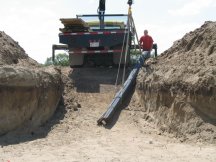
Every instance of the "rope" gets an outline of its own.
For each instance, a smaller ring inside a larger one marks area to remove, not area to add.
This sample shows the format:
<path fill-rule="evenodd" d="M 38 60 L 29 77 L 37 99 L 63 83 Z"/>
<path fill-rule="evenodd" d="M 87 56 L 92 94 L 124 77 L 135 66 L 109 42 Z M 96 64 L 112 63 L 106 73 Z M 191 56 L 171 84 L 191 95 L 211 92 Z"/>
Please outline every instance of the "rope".
<path fill-rule="evenodd" d="M 127 21 L 128 30 L 127 34 L 129 34 L 127 36 L 126 47 L 125 60 L 123 72 L 122 81 L 122 85 L 123 85 L 125 80 L 126 66 L 128 53 L 129 47 L 129 42 L 130 28 L 130 18 L 128 14 L 128 23 Z"/>
<path fill-rule="evenodd" d="M 133 33 L 135 33 L 136 37 L 139 47 L 140 54 L 141 52 L 141 47 L 139 42 L 137 33 L 133 18 L 132 19 L 132 15 L 131 6 L 129 6 L 128 15 L 127 26 L 128 30 L 129 31 L 125 32 L 123 42 L 120 58 L 119 62 L 117 75 L 115 84 L 115 88 L 117 91 L 117 84 L 119 76 L 120 71 L 120 67 L 122 60 L 123 55 L 123 51 L 125 44 L 125 38 L 127 33 L 126 47 L 124 48 L 126 49 L 124 61 L 124 66 L 122 80 L 122 86 L 123 86 L 125 79 L 126 68 L 127 58 L 129 51 L 129 42 L 130 30 L 134 29 Z M 134 39 L 134 43 L 135 45 L 135 41 Z"/>
<path fill-rule="evenodd" d="M 133 26 L 135 31 L 134 30 L 136 37 L 137 40 L 139 47 L 140 54 L 142 52 L 140 43 L 138 37 L 137 31 L 135 25 L 132 15 L 131 14 L 130 20 L 131 18 L 131 22 Z"/>
<path fill-rule="evenodd" d="M 118 66 L 118 70 L 116 79 L 115 86 L 116 92 L 117 90 L 117 85 L 120 71 L 120 68 L 122 60 L 123 53 L 124 49 L 125 41 L 126 33 L 126 29 L 125 31 L 123 41 L 123 45 L 122 46 L 120 58 Z"/>

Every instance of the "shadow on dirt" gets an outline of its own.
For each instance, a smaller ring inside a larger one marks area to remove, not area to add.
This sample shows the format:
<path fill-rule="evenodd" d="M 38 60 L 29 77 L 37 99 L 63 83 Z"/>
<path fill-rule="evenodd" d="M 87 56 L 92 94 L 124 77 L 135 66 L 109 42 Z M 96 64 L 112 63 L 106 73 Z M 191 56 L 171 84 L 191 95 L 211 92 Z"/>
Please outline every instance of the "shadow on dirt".
<path fill-rule="evenodd" d="M 56 110 L 52 118 L 41 126 L 37 128 L 31 128 L 25 127 L 25 126 L 14 131 L 12 131 L 4 135 L 0 136 L 0 145 L 1 147 L 11 145 L 13 145 L 26 142 L 31 141 L 42 138 L 45 138 L 52 129 L 54 125 L 56 125 L 60 123 L 60 122 L 64 117 L 67 111 L 66 110 L 63 97 L 62 97 Z"/>
<path fill-rule="evenodd" d="M 97 93 L 101 92 L 100 85 L 102 84 L 106 84 L 115 85 L 117 73 L 118 73 L 118 69 L 117 68 L 109 67 L 111 68 L 103 67 L 98 67 L 96 68 L 75 68 L 69 76 L 73 81 L 77 92 L 90 93 Z M 121 83 L 121 81 L 123 69 L 121 69 L 119 73 L 119 77 L 118 82 L 117 84 Z M 127 73 L 126 76 L 127 78 Z"/>
<path fill-rule="evenodd" d="M 128 107 L 128 106 L 130 103 L 135 90 L 135 85 L 132 85 L 134 86 L 130 89 L 129 93 L 130 92 L 127 96 L 126 95 L 123 102 L 122 100 L 122 103 L 118 108 L 111 119 L 108 121 L 107 125 L 103 126 L 107 129 L 112 129 L 112 128 L 117 122 L 120 116 L 122 110 L 123 110 Z"/>

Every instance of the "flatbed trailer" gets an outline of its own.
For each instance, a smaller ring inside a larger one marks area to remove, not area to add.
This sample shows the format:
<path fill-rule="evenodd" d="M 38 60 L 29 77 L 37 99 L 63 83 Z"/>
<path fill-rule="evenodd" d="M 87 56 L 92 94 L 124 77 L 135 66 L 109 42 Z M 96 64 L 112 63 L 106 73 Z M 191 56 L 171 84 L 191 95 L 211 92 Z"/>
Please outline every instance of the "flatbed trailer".
<path fill-rule="evenodd" d="M 124 17 L 125 21 L 128 15 L 122 14 L 111 14 L 107 15 L 103 15 L 105 19 L 103 28 L 100 27 L 100 23 L 92 20 L 98 18 L 98 15 L 77 15 L 77 17 L 73 19 L 60 19 L 66 28 L 60 29 L 61 33 L 59 35 L 59 42 L 68 46 L 69 58 L 70 66 L 73 67 L 82 66 L 86 64 L 101 65 L 112 65 L 125 64 L 129 64 L 130 60 L 130 52 L 129 48 L 122 48 L 127 45 L 124 42 L 128 35 L 128 30 L 126 26 L 125 22 L 120 21 L 119 17 Z M 131 34 L 129 31 L 130 37 L 130 43 L 126 47 L 131 47 Z M 128 50 L 126 60 L 120 58 L 125 58 L 125 51 Z M 111 18 L 113 21 L 106 22 L 107 17 Z M 93 19 L 90 21 L 83 21 L 84 18 Z"/>

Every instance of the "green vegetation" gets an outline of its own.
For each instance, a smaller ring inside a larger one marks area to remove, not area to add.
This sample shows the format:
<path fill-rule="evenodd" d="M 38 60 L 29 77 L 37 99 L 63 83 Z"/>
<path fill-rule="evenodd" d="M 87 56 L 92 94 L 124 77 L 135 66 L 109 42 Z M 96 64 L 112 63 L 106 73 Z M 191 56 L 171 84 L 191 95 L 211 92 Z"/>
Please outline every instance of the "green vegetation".
<path fill-rule="evenodd" d="M 55 56 L 55 60 L 53 63 L 52 58 L 52 57 L 47 58 L 47 59 L 44 65 L 46 66 L 53 65 L 65 66 L 69 66 L 69 56 L 65 53 L 60 53 Z"/>
<path fill-rule="evenodd" d="M 130 54 L 134 56 L 138 56 L 142 54 L 141 53 L 138 49 L 136 50 L 132 49 L 134 50 L 130 50 Z"/>

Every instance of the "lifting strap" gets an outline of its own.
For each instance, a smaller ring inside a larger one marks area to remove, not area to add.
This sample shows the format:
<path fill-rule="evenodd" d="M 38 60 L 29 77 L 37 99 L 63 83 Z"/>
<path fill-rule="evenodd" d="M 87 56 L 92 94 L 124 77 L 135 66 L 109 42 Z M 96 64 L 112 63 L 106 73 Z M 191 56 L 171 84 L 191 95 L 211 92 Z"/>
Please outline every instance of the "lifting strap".
<path fill-rule="evenodd" d="M 137 42 L 139 46 L 139 51 L 141 54 L 141 47 L 139 41 L 138 36 L 135 25 L 132 15 L 131 4 L 129 4 L 128 14 L 127 23 L 127 32 L 125 32 L 122 46 L 122 49 L 119 61 L 118 70 L 116 78 L 115 86 L 116 92 L 117 90 L 117 85 L 119 77 L 119 76 L 121 65 L 123 54 L 124 48 L 125 50 L 125 52 L 124 65 L 122 79 L 121 88 L 124 84 L 125 80 L 126 69 L 126 66 L 128 55 L 130 52 L 129 46 L 130 44 L 129 45 L 130 37 L 130 33 L 131 31 L 132 35 L 135 35 Z M 127 37 L 126 42 L 125 44 L 125 39 L 127 33 Z M 134 43 L 135 45 L 135 40 Z"/>

